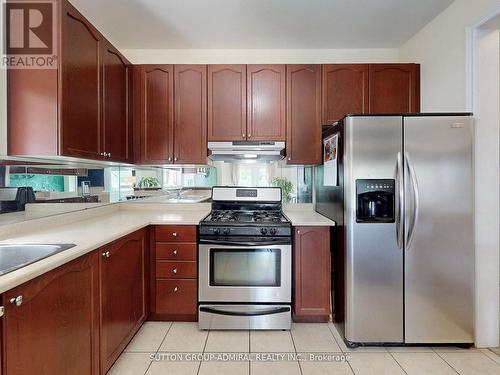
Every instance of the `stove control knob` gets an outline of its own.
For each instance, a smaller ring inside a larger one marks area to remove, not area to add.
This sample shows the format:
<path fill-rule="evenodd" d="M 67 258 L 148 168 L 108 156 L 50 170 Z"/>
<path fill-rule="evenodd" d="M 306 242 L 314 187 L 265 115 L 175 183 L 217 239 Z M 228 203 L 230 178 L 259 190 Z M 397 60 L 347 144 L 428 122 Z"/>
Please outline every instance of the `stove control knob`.
<path fill-rule="evenodd" d="M 230 229 L 228 228 L 224 228 L 223 230 L 223 234 L 225 235 L 229 235 L 230 233 Z"/>
<path fill-rule="evenodd" d="M 267 228 L 262 228 L 261 227 L 260 232 L 262 235 L 266 235 L 267 233 Z"/>
<path fill-rule="evenodd" d="M 220 229 L 218 228 L 214 228 L 213 230 L 213 234 L 215 235 L 219 235 L 220 233 Z"/>
<path fill-rule="evenodd" d="M 275 235 L 277 233 L 277 229 L 275 228 L 271 228 L 270 231 L 271 235 Z"/>

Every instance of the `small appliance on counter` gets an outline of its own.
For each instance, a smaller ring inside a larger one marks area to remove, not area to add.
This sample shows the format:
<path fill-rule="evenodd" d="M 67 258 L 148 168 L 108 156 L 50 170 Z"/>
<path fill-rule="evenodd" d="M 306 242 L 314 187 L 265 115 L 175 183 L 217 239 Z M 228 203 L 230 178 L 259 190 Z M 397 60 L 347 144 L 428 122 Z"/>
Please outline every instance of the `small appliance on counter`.
<path fill-rule="evenodd" d="M 291 224 L 282 213 L 282 197 L 280 188 L 260 188 L 214 187 L 212 191 L 212 209 L 210 214 L 199 224 L 199 271 L 198 276 L 199 329 L 291 329 L 291 281 L 292 263 Z"/>
<path fill-rule="evenodd" d="M 2 187 L 0 190 L 0 213 L 5 213 L 23 211 L 25 210 L 25 205 L 28 203 L 35 203 L 36 198 L 32 187 Z"/>
<path fill-rule="evenodd" d="M 335 320 L 343 331 L 346 343 L 351 346 L 381 344 L 399 345 L 442 344 L 460 344 L 469 345 L 474 342 L 473 325 L 474 288 L 473 131 L 472 115 L 467 113 L 451 114 L 350 115 L 323 132 L 323 145 L 336 145 L 337 161 L 332 165 L 325 153 L 325 163 L 316 170 L 316 211 L 335 221 L 332 270 L 335 312 Z"/>

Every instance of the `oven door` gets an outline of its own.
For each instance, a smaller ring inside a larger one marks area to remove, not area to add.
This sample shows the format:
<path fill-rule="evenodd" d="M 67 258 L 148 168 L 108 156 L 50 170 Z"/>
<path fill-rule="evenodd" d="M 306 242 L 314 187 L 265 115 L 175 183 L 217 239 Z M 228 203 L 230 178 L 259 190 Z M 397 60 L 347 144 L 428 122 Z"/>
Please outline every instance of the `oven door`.
<path fill-rule="evenodd" d="M 281 245 L 261 243 L 257 244 L 231 243 L 199 244 L 199 302 L 257 303 L 291 303 L 291 267 L 292 257 L 290 244 Z"/>

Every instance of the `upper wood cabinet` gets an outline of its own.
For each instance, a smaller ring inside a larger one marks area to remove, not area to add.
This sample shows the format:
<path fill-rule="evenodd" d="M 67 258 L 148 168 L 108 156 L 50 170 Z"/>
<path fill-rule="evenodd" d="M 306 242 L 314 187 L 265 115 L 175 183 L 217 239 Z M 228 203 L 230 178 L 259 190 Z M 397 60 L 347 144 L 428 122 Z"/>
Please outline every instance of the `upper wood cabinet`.
<path fill-rule="evenodd" d="M 247 140 L 266 140 L 285 141 L 285 112 L 286 94 L 285 90 L 286 86 L 286 65 L 272 64 L 274 65 L 247 65 Z"/>
<path fill-rule="evenodd" d="M 247 113 L 246 102 L 246 65 L 208 65 L 208 141 L 225 141 L 246 140 L 246 117 Z"/>
<path fill-rule="evenodd" d="M 99 279 L 97 253 L 93 252 L 17 287 L 3 294 L 3 306 L 5 306 L 5 314 L 2 319 L 3 339 L 3 368 L 6 374 L 13 375 L 40 374 L 78 374 L 82 375 L 99 374 L 99 300 L 98 285 Z"/>
<path fill-rule="evenodd" d="M 205 164 L 207 155 L 207 69 L 206 65 L 174 65 L 174 100 L 175 106 L 174 113 L 174 163 L 197 164 Z"/>
<path fill-rule="evenodd" d="M 322 124 L 331 124 L 339 120 L 349 113 L 368 113 L 369 109 L 369 64 L 329 64 L 323 65 L 322 82 L 322 111 L 323 115 Z"/>
<path fill-rule="evenodd" d="M 328 321 L 331 313 L 331 266 L 330 243 L 330 227 L 296 227 L 294 235 L 294 293 L 293 316 L 295 321 L 302 321 L 313 322 Z"/>
<path fill-rule="evenodd" d="M 103 152 L 106 152 L 108 158 L 117 161 L 128 162 L 132 160 L 132 135 L 130 99 L 131 91 L 131 79 L 132 67 L 116 48 L 115 48 L 108 42 L 104 42 L 102 52 L 102 71 L 103 93 L 103 119 L 102 123 L 103 133 L 102 137 L 103 141 Z"/>
<path fill-rule="evenodd" d="M 288 164 L 320 164 L 322 155 L 321 144 L 321 65 L 287 65 L 286 70 L 287 101 L 286 134 L 286 151 Z"/>
<path fill-rule="evenodd" d="M 140 327 L 146 318 L 147 313 L 146 308 L 147 285 L 146 274 L 146 240 L 145 231 L 141 230 L 125 237 L 99 250 L 100 260 L 99 264 L 100 280 L 101 312 L 100 331 L 100 351 L 101 373 L 105 374 L 119 356 L 130 340 Z"/>
<path fill-rule="evenodd" d="M 140 161 L 144 163 L 173 163 L 173 65 L 141 65 L 140 82 L 138 86 L 140 87 L 140 140 Z"/>
<path fill-rule="evenodd" d="M 370 94 L 369 95 L 370 100 L 369 107 L 370 113 L 395 113 L 420 112 L 420 66 L 417 64 L 370 64 L 369 69 Z"/>
<path fill-rule="evenodd" d="M 58 8 L 56 34 L 60 41 L 59 49 L 54 52 L 58 55 L 58 65 L 53 69 L 8 69 L 8 154 L 16 156 L 63 156 L 101 160 L 129 161 L 130 140 L 127 135 L 128 119 L 128 71 L 130 64 L 67 0 L 63 0 L 55 3 Z"/>
<path fill-rule="evenodd" d="M 62 1 L 61 55 L 62 83 L 62 107 L 61 150 L 63 155 L 70 156 L 93 158 L 99 158 L 101 150 L 101 97 L 102 93 L 101 70 L 101 47 L 103 39 L 97 30 L 67 1 Z"/>

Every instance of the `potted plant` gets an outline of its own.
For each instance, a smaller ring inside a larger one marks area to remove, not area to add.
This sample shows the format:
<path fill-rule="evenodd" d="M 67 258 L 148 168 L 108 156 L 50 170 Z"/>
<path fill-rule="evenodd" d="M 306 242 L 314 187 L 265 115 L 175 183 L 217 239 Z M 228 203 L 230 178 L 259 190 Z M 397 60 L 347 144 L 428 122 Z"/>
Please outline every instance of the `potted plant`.
<path fill-rule="evenodd" d="M 293 183 L 286 178 L 278 177 L 277 177 L 272 180 L 272 185 L 278 187 L 280 187 L 282 191 L 282 199 L 283 203 L 291 203 L 292 199 Z"/>

